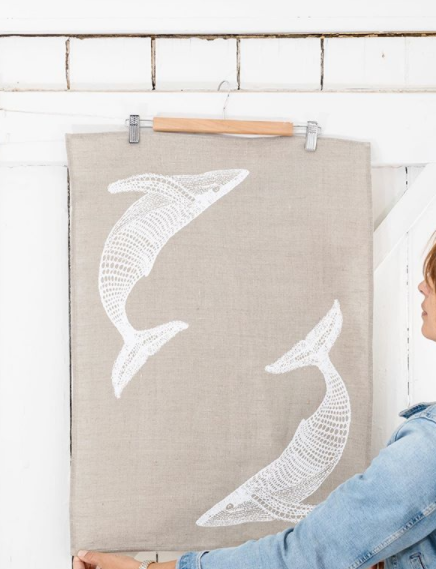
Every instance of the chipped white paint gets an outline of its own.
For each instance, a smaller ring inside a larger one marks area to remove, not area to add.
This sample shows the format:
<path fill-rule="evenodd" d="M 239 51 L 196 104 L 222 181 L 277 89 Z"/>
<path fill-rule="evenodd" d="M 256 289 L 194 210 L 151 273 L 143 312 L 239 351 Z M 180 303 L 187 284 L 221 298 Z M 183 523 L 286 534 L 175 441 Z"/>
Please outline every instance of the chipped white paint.
<path fill-rule="evenodd" d="M 208 40 L 194 37 L 185 39 L 175 38 L 157 38 L 155 43 L 156 71 L 156 88 L 161 91 L 170 90 L 201 90 L 205 89 L 216 90 L 221 81 L 226 80 L 231 84 L 233 89 L 237 88 L 237 62 L 236 39 L 219 39 Z M 227 83 L 224 90 L 228 89 Z"/>
<path fill-rule="evenodd" d="M 240 73 L 241 90 L 266 90 L 270 91 L 287 90 L 315 91 L 321 89 L 321 79 L 320 75 L 321 63 L 321 38 L 308 37 L 310 38 L 272 38 L 267 41 L 258 38 L 240 39 Z"/>
<path fill-rule="evenodd" d="M 324 90 L 394 90 L 434 90 L 436 86 L 436 72 L 430 62 L 434 59 L 436 48 L 436 37 L 354 37 L 325 38 L 325 69 Z"/>
<path fill-rule="evenodd" d="M 67 37 L 41 38 L 11 37 L 0 37 L 0 90 L 14 90 L 27 91 L 33 89 L 51 89 L 62 90 L 67 88 L 65 63 L 66 53 L 66 43 Z"/>
<path fill-rule="evenodd" d="M 91 38 L 81 39 L 72 37 L 70 41 L 69 52 L 69 74 L 71 90 L 93 90 L 97 89 L 102 91 L 125 90 L 152 90 L 151 57 L 151 38 Z"/>

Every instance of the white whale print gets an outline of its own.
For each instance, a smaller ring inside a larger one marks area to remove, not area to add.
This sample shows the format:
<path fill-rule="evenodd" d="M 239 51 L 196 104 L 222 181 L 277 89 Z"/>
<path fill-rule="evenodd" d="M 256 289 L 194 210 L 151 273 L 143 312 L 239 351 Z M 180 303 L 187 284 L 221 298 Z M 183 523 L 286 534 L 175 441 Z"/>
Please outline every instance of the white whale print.
<path fill-rule="evenodd" d="M 126 301 L 137 281 L 149 274 L 160 251 L 169 239 L 214 203 L 242 182 L 250 172 L 244 169 L 213 170 L 197 175 L 178 175 L 168 176 L 150 173 L 132 176 L 109 184 L 108 191 L 112 193 L 135 191 L 146 194 L 129 207 L 112 229 L 106 239 L 100 261 L 98 285 L 102 304 L 108 316 L 123 338 L 124 344 L 114 364 L 112 371 L 112 381 L 115 395 L 118 399 L 126 385 L 144 364 L 146 360 L 177 334 L 188 327 L 187 323 L 177 320 L 145 330 L 137 330 L 132 327 L 126 313 Z"/>
<path fill-rule="evenodd" d="M 308 419 L 304 419 L 300 422 L 290 443 L 279 457 L 245 482 L 234 491 L 210 509 L 197 520 L 196 524 L 200 526 L 225 526 L 257 521 L 285 520 L 297 523 L 317 506 L 301 503 L 304 499 L 313 494 L 332 471 L 342 455 L 348 436 L 351 414 L 350 402 L 346 386 L 329 358 L 329 352 L 340 333 L 342 326 L 342 315 L 338 300 L 335 300 L 332 307 L 325 316 L 307 335 L 305 339 L 297 343 L 293 348 L 271 365 L 266 366 L 265 371 L 275 374 L 285 373 L 304 366 L 317 366 L 324 376 L 326 387 L 326 393 L 322 402 L 318 408 Z"/>

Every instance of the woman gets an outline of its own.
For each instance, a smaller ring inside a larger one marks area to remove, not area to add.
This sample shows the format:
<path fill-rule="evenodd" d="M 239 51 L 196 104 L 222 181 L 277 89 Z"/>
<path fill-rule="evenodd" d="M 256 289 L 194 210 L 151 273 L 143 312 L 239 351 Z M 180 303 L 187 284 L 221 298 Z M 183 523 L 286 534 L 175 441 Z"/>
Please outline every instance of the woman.
<path fill-rule="evenodd" d="M 436 569 L 436 401 L 416 404 L 399 413 L 407 419 L 393 433 L 387 444 L 373 460 L 365 472 L 356 474 L 340 485 L 321 503 L 293 528 L 255 540 L 250 540 L 238 546 L 206 551 L 190 551 L 183 554 L 179 559 L 167 562 L 153 562 L 153 569 L 366 569 L 384 561 L 385 569 Z M 428 339 L 436 341 L 436 231 L 432 236 L 433 244 L 424 261 L 423 271 L 424 279 L 417 287 L 424 296 L 421 333 Z M 73 569 L 141 569 L 148 566 L 127 556 L 80 550 L 73 560 Z"/>

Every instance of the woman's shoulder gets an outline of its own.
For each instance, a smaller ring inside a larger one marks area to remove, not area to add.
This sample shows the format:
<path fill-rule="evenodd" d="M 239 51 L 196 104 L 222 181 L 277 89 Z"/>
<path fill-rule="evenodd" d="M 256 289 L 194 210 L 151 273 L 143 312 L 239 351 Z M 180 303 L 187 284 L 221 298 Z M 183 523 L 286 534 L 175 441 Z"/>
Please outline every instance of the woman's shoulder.
<path fill-rule="evenodd" d="M 397 440 L 400 430 L 403 434 L 405 433 L 404 428 L 407 425 L 414 425 L 418 426 L 421 422 L 415 420 L 423 417 L 432 421 L 436 424 L 436 401 L 423 401 L 412 405 L 398 413 L 399 416 L 407 419 L 395 428 L 386 444 L 388 446 Z"/>

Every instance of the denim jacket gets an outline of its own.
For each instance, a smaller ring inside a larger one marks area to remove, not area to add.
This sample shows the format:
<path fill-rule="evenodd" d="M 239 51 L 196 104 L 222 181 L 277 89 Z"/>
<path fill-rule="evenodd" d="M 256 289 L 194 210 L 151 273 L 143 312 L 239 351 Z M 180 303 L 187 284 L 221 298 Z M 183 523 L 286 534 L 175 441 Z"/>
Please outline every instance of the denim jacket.
<path fill-rule="evenodd" d="M 366 569 L 384 560 L 385 569 L 436 569 L 436 401 L 416 403 L 398 414 L 406 419 L 393 433 L 387 443 L 364 472 L 356 474 L 337 487 L 301 521 L 292 528 L 254 540 L 250 540 L 238 546 L 201 551 L 188 551 L 177 559 L 176 569 Z"/>

